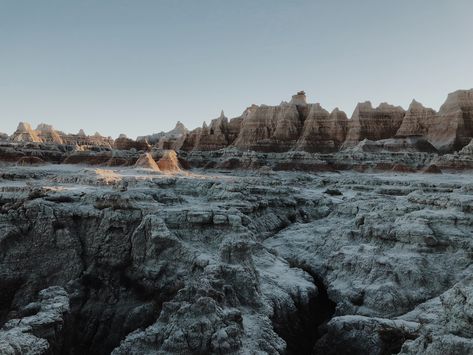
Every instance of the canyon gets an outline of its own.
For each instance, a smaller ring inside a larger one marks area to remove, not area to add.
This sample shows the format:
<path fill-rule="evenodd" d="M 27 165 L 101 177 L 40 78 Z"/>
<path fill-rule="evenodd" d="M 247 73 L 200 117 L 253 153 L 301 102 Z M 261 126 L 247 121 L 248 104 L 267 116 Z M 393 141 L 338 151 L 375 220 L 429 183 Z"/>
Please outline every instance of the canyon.
<path fill-rule="evenodd" d="M 23 121 L 12 135 L 0 133 L 0 354 L 380 354 L 473 354 L 473 89 L 451 92 L 438 112 L 413 100 L 407 110 L 384 102 L 375 108 L 370 102 L 359 103 L 350 118 L 338 108 L 330 112 L 317 103 L 308 104 L 303 90 L 278 106 L 250 105 L 239 117 L 227 118 L 224 113 L 191 131 L 180 122 L 169 132 L 153 133 L 132 139 L 123 134 L 116 139 L 98 134 L 67 134 L 42 123 L 35 129 Z"/>

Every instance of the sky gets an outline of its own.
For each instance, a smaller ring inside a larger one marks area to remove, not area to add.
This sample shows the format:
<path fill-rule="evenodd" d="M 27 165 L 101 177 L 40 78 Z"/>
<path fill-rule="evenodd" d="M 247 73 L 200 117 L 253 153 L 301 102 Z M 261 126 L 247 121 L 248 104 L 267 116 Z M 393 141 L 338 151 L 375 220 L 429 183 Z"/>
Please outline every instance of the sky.
<path fill-rule="evenodd" d="M 178 119 L 191 129 L 218 116 L 223 108 L 227 117 L 235 117 L 253 103 L 275 105 L 300 90 L 306 91 L 309 102 L 319 102 L 328 110 L 338 107 L 351 115 L 357 102 L 371 100 L 375 105 L 385 101 L 407 108 L 413 98 L 437 110 L 450 91 L 473 88 L 473 0 L 290 0 L 227 0 L 0 0 L 0 132 L 13 133 L 19 121 L 29 121 L 34 127 L 43 121 L 65 132 L 76 132 L 82 127 L 88 134 L 99 133 L 116 137 L 122 132 L 131 137 L 172 129 Z"/>

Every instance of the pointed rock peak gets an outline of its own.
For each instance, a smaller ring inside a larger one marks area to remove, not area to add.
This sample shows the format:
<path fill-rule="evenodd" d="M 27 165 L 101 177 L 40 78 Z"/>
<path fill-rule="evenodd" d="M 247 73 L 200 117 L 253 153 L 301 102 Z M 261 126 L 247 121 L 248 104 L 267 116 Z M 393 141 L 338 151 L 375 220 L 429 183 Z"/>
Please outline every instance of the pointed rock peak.
<path fill-rule="evenodd" d="M 53 126 L 48 124 L 42 123 L 41 123 L 37 126 L 36 131 L 49 132 L 54 131 L 54 130 Z"/>
<path fill-rule="evenodd" d="M 303 105 L 301 106 L 307 105 L 306 96 L 305 92 L 304 91 L 300 91 L 296 93 L 298 94 L 293 95 L 291 100 L 290 103 L 292 104 L 299 105 Z"/>
<path fill-rule="evenodd" d="M 28 132 L 32 131 L 32 128 L 30 124 L 26 122 L 21 122 L 18 124 L 17 131 L 20 132 Z"/>
<path fill-rule="evenodd" d="M 97 137 L 102 137 L 102 136 L 99 132 L 95 132 L 94 136 Z"/>
<path fill-rule="evenodd" d="M 219 118 L 225 118 L 226 117 L 224 113 L 224 110 L 221 110 L 221 112 Z"/>
<path fill-rule="evenodd" d="M 86 135 L 83 129 L 80 129 L 77 135 L 83 137 L 87 136 Z"/>
<path fill-rule="evenodd" d="M 202 127 L 204 129 L 208 128 L 208 126 L 206 122 L 207 121 L 204 121 Z"/>
<path fill-rule="evenodd" d="M 409 109 L 407 110 L 421 110 L 425 109 L 425 108 L 422 103 L 419 102 L 414 99 L 413 99 L 409 106 Z"/>
<path fill-rule="evenodd" d="M 118 138 L 120 139 L 124 139 L 128 138 L 126 134 L 122 133 L 123 134 L 120 134 Z"/>
<path fill-rule="evenodd" d="M 175 129 L 186 129 L 185 125 L 180 121 L 177 121 L 176 126 L 175 124 Z"/>

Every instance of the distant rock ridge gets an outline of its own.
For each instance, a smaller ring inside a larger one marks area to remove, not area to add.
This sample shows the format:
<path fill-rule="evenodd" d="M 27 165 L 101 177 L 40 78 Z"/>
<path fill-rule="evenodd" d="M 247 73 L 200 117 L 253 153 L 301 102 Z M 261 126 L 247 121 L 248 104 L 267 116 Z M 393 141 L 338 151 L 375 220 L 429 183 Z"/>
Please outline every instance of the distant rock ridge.
<path fill-rule="evenodd" d="M 56 130 L 50 125 L 42 123 L 34 131 L 28 123 L 22 122 L 11 136 L 0 135 L 0 140 L 21 143 L 41 143 L 71 145 L 81 150 L 97 147 L 101 148 L 125 150 L 148 151 L 152 148 L 189 152 L 196 151 L 210 152 L 230 148 L 248 151 L 275 153 L 293 151 L 303 151 L 313 153 L 332 153 L 355 147 L 362 141 L 401 140 L 398 142 L 390 141 L 388 146 L 399 148 L 411 143 L 415 145 L 408 150 L 421 146 L 426 149 L 433 149 L 443 154 L 461 150 L 473 139 L 473 89 L 451 92 L 438 112 L 413 100 L 406 112 L 402 107 L 384 103 L 375 108 L 368 100 L 357 105 L 349 120 L 345 113 L 337 108 L 330 113 L 318 103 L 313 104 L 307 102 L 305 91 L 298 91 L 289 102 L 283 101 L 278 105 L 252 105 L 246 108 L 240 116 L 229 119 L 222 110 L 220 116 L 196 129 L 189 131 L 179 120 L 173 130 L 139 137 L 135 140 L 122 135 L 115 140 L 110 137 L 104 137 L 98 133 L 88 137 L 82 129 L 76 134 L 66 134 Z M 404 138 L 419 137 L 416 140 Z M 381 146 L 370 144 L 370 147 Z"/>

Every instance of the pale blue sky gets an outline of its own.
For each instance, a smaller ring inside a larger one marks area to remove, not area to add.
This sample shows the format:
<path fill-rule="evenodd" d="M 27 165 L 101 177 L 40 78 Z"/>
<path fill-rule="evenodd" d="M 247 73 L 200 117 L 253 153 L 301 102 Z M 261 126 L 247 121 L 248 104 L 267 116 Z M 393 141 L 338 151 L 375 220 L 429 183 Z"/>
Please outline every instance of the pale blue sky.
<path fill-rule="evenodd" d="M 0 0 L 0 130 L 11 134 L 20 120 L 31 122 L 34 126 L 43 121 L 69 133 L 83 128 L 90 134 L 95 131 L 114 136 L 124 132 L 133 137 L 172 128 L 178 119 L 191 129 L 219 115 L 222 108 L 229 117 L 237 116 L 251 103 L 277 104 L 299 90 L 306 90 L 310 102 L 319 102 L 329 110 L 338 106 L 350 116 L 357 102 L 370 99 L 374 104 L 385 101 L 407 107 L 413 97 L 436 110 L 452 90 L 473 88 L 473 0 L 354 0 L 298 1 L 256 0 L 247 1 L 111 0 Z"/>

